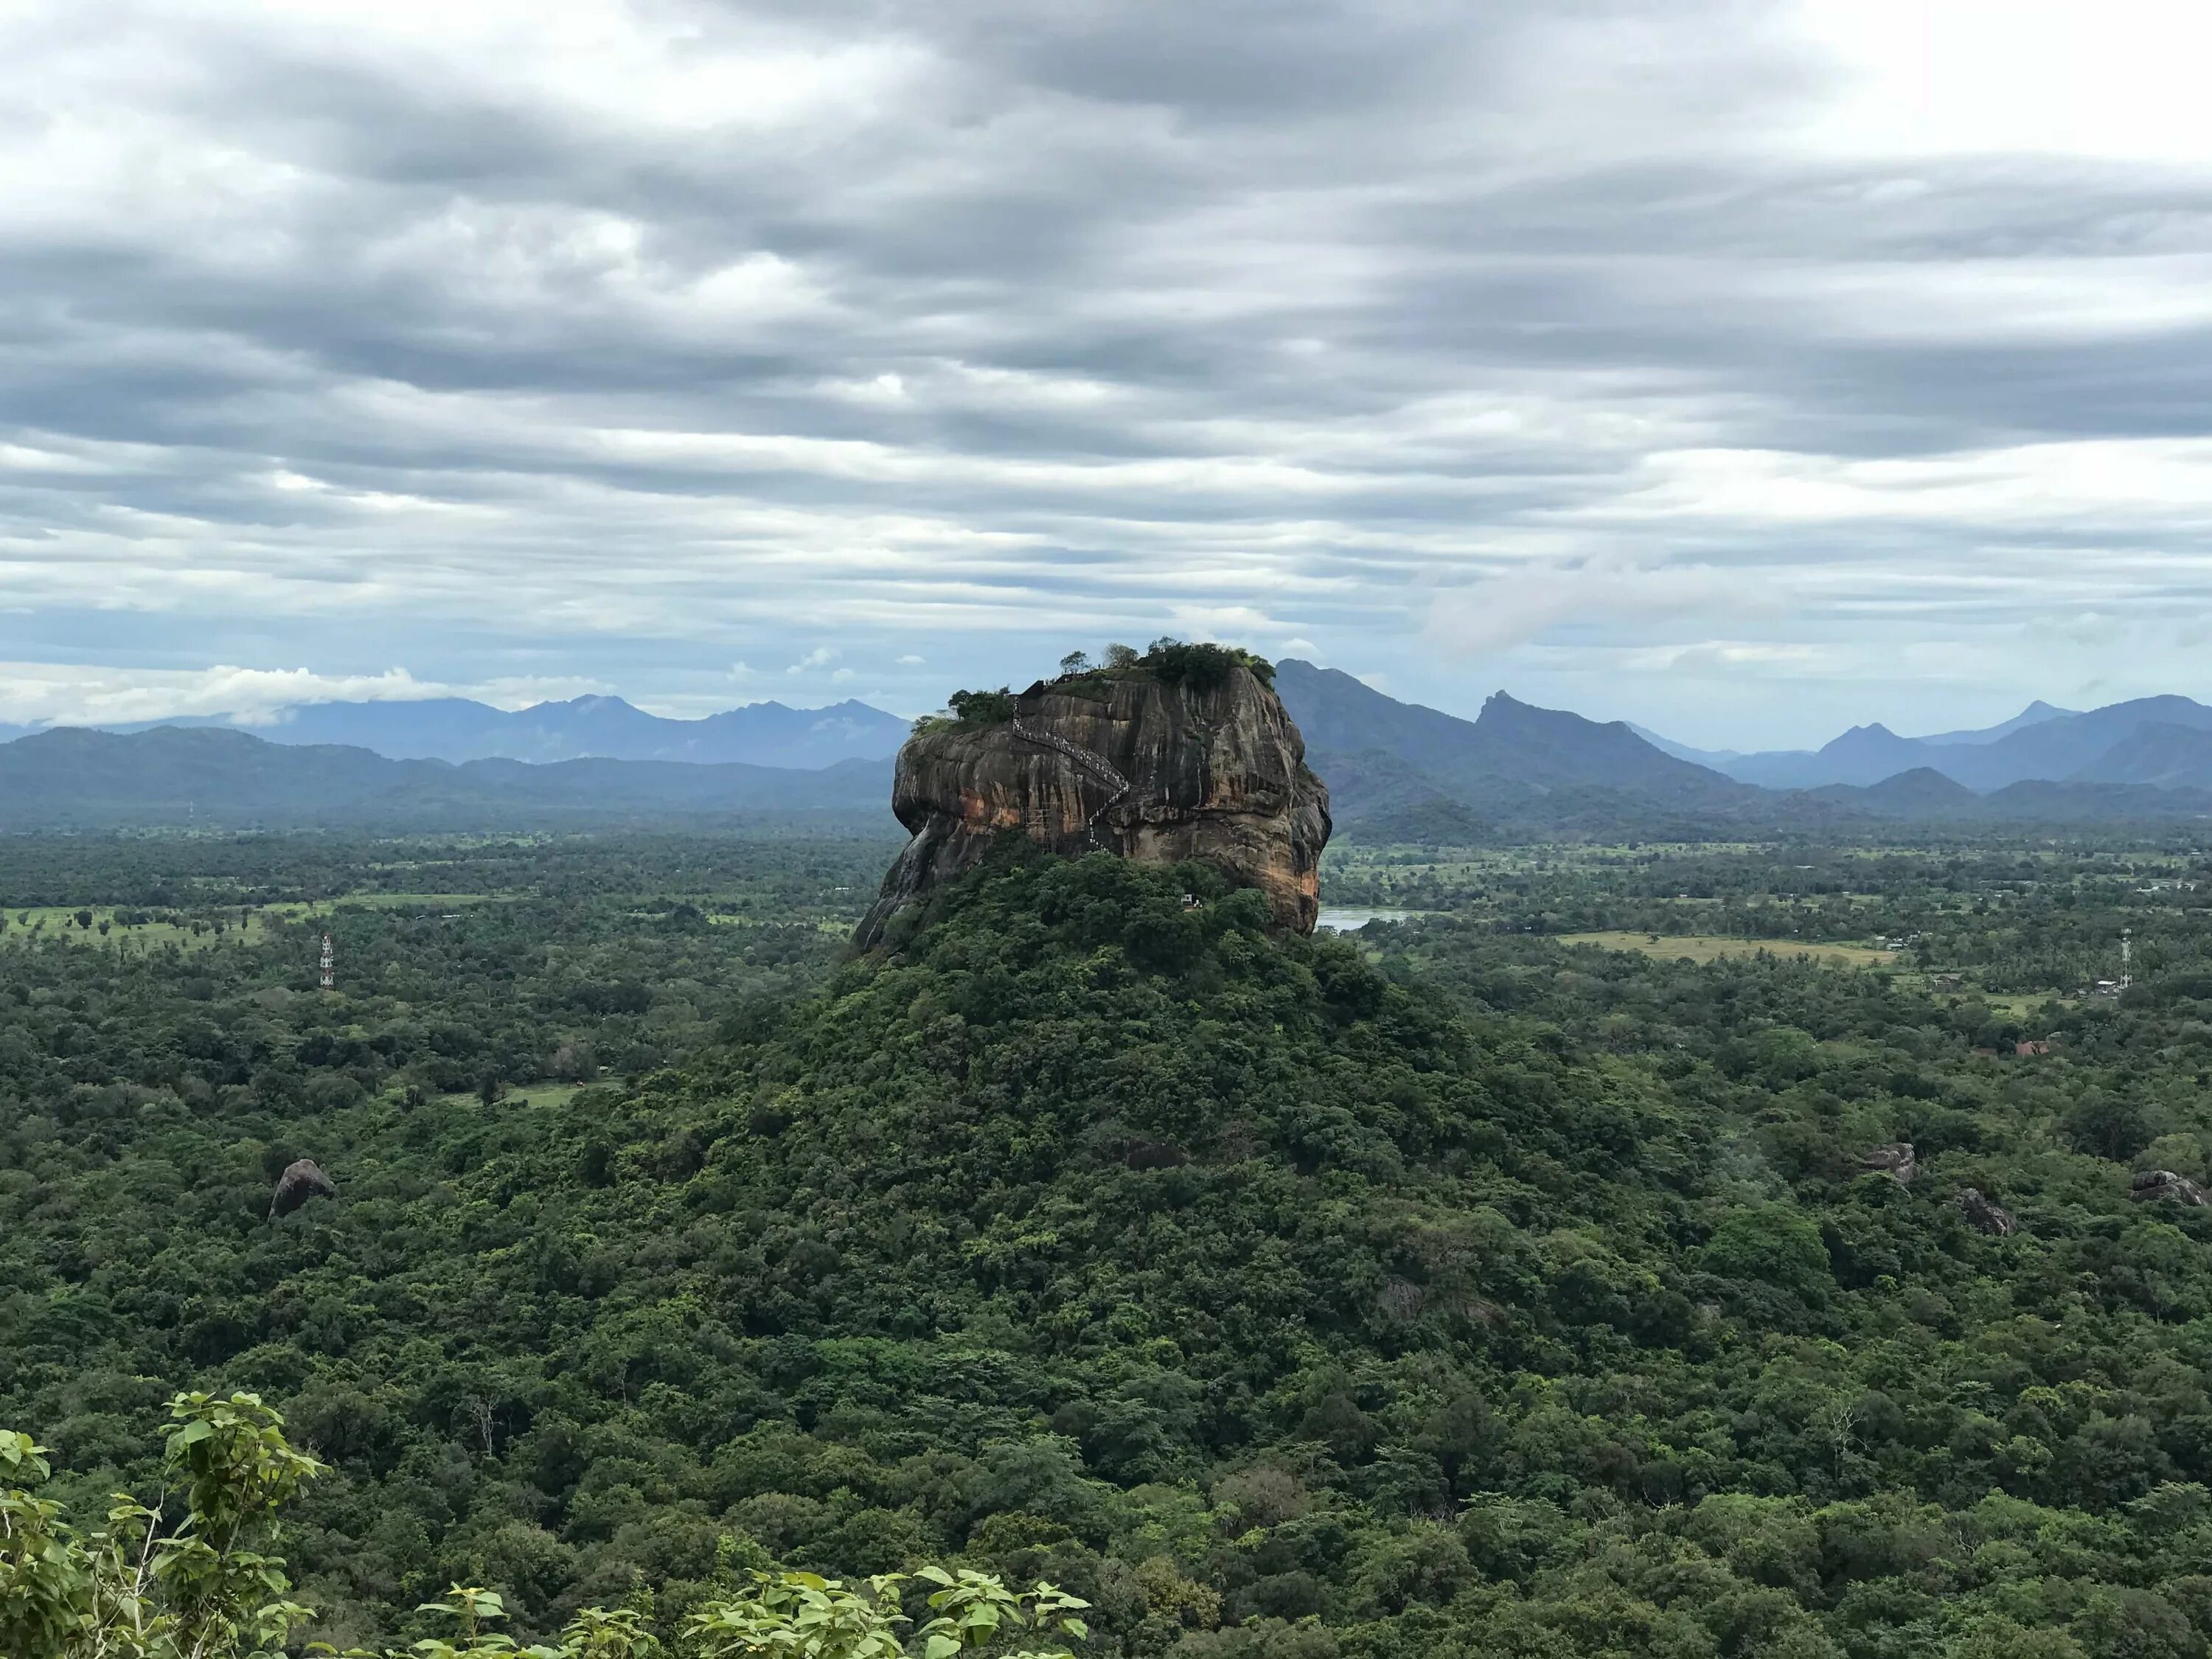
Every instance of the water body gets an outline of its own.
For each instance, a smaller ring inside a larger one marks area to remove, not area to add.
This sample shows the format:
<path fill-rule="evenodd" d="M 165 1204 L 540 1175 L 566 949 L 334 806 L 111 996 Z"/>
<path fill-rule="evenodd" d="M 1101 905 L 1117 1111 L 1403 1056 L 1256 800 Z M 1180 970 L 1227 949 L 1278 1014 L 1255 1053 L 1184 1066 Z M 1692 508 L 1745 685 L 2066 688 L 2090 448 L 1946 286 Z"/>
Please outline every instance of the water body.
<path fill-rule="evenodd" d="M 1395 921 L 1424 914 L 1416 910 L 1401 908 L 1324 906 L 1319 911 L 1316 927 L 1343 932 L 1356 931 L 1372 921 Z"/>

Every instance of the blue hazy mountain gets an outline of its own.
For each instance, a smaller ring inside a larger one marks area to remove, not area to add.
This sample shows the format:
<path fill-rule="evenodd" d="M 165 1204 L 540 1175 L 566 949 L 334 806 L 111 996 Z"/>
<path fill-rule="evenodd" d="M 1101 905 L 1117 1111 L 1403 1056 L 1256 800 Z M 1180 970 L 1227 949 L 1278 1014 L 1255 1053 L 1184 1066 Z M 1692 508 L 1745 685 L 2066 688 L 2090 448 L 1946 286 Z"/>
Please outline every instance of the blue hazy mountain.
<path fill-rule="evenodd" d="M 581 759 L 535 764 L 497 758 L 462 763 L 386 757 L 356 746 L 274 744 L 240 731 L 210 726 L 159 726 L 130 734 L 58 727 L 0 744 L 0 830 L 97 829 L 144 825 L 340 826 L 366 830 L 494 829 L 672 823 L 728 826 L 750 821 L 795 819 L 849 831 L 896 834 L 889 807 L 893 767 L 887 759 L 845 760 L 821 769 L 779 769 L 739 763 Z"/>
<path fill-rule="evenodd" d="M 2108 768 L 2105 759 L 2153 727 L 2212 732 L 2212 709 L 2185 696 L 2163 696 L 2131 700 L 2086 712 L 2066 711 L 2039 701 L 2003 723 L 1990 727 L 1908 738 L 1878 723 L 1854 727 L 1816 750 L 1702 751 L 1644 732 L 1648 741 L 1676 757 L 1695 761 L 1741 781 L 1771 789 L 1821 789 L 1832 786 L 1869 786 L 1924 768 L 1983 793 L 2029 782 L 2157 783 L 2154 775 L 2179 774 L 2188 767 L 2158 760 L 2154 740 L 2129 750 Z"/>
<path fill-rule="evenodd" d="M 1990 744 L 2026 727 L 2075 714 L 2037 699 L 2013 718 L 1988 727 L 1953 731 L 1916 738 L 1899 738 L 1878 723 L 1856 728 L 1819 750 L 1742 751 L 1703 750 L 1675 741 L 1633 722 L 1628 724 L 1638 736 L 1666 753 L 1737 776 L 1739 765 L 1777 775 L 1802 775 L 1825 783 L 1847 781 L 1830 775 L 1878 753 L 1885 758 L 1905 758 L 1907 769 L 1920 763 L 1923 746 L 1975 745 Z M 1820 759 L 1834 752 L 1833 764 Z M 1914 745 L 1909 750 L 1892 745 Z M 1783 787 L 1820 787 L 1816 784 Z"/>
<path fill-rule="evenodd" d="M 2169 789 L 2212 789 L 2212 729 L 2166 722 L 2149 722 L 2138 726 L 2072 776 L 2071 781 L 2116 785 L 2144 785 Z"/>
<path fill-rule="evenodd" d="M 2212 806 L 2212 710 L 2180 697 L 2145 699 L 2079 714 L 2038 703 L 1999 726 L 1909 739 L 1875 724 L 1854 728 L 1820 750 L 1765 756 L 1717 756 L 1730 763 L 1707 767 L 1685 757 L 1703 752 L 1668 744 L 1624 722 L 1601 723 L 1494 694 L 1474 720 L 1395 701 L 1344 673 L 1289 659 L 1278 665 L 1277 688 L 1307 740 L 1309 761 L 1332 787 L 1332 813 L 1370 838 L 1467 840 L 1546 825 L 1600 831 L 1680 825 L 1813 828 L 1854 818 L 2070 823 L 2196 817 Z"/>
<path fill-rule="evenodd" d="M 887 830 L 891 763 L 908 723 L 856 702 L 810 711 L 766 702 L 696 720 L 665 720 L 612 697 L 588 697 L 509 713 L 465 700 L 309 705 L 250 733 L 215 720 L 180 720 L 124 732 L 53 729 L 0 740 L 0 829 L 198 823 L 427 827 L 834 815 Z M 1340 823 L 1394 824 L 1413 840 L 1546 827 L 1604 834 L 1722 824 L 1808 824 L 1842 816 L 2075 820 L 2197 814 L 2212 802 L 2212 708 L 2182 696 L 2144 698 L 2076 714 L 2038 702 L 2002 726 L 1913 739 L 1876 723 L 1853 728 L 1818 751 L 1713 755 L 1714 765 L 1621 721 L 1599 722 L 1494 693 L 1473 720 L 1393 699 L 1345 673 L 1292 659 L 1278 665 L 1277 688 L 1304 735 L 1311 763 L 1332 785 Z"/>
<path fill-rule="evenodd" d="M 2023 781 L 2063 781 L 2084 773 L 2146 727 L 2161 726 L 2212 730 L 2212 708 L 2182 696 L 2162 696 L 2133 700 L 2037 724 L 1987 744 L 1938 750 L 1933 765 L 1972 788 L 1992 791 Z"/>
<path fill-rule="evenodd" d="M 1310 762 L 1334 789 L 1338 777 L 1358 777 L 1399 799 L 1425 787 L 1434 793 L 1517 814 L 1546 796 L 1595 791 L 1676 809 L 1708 810 L 1742 805 L 1757 793 L 1710 768 L 1679 759 L 1650 744 L 1623 722 L 1598 723 L 1569 712 L 1540 708 L 1498 691 L 1487 698 L 1474 721 L 1391 698 L 1346 673 L 1288 659 L 1277 665 L 1276 689 L 1304 738 Z M 1332 805 L 1340 815 L 1356 816 L 1362 804 L 1341 796 Z"/>
<path fill-rule="evenodd" d="M 616 696 L 586 696 L 510 711 L 459 698 L 304 704 L 284 710 L 272 721 L 243 725 L 228 717 L 191 717 L 103 726 L 111 732 L 134 733 L 158 727 L 241 729 L 271 744 L 357 747 L 393 759 L 436 759 L 457 764 L 482 759 L 506 759 L 542 763 L 586 758 L 741 764 L 812 770 L 854 759 L 881 759 L 894 756 L 909 731 L 909 722 L 854 700 L 821 708 L 796 708 L 768 701 L 691 720 L 654 716 Z M 34 729 L 0 726 L 0 744 Z"/>
<path fill-rule="evenodd" d="M 2010 735 L 2014 732 L 2053 720 L 2071 717 L 2081 711 L 2060 708 L 2039 699 L 2031 702 L 2021 714 L 1990 727 L 1952 732 L 1923 736 L 1915 741 L 1935 745 L 1984 744 Z"/>

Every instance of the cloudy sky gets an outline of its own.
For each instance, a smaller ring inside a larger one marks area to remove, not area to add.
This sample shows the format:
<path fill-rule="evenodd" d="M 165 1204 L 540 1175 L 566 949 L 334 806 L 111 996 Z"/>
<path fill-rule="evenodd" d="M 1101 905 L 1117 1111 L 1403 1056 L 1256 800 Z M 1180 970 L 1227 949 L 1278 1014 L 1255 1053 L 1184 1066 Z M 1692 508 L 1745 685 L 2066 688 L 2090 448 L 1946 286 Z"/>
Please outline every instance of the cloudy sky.
<path fill-rule="evenodd" d="M 1819 741 L 1866 718 L 1923 731 L 2004 717 L 2033 696 L 2078 706 L 2158 690 L 2212 696 L 2211 11 L 2195 0 L 0 0 L 0 721 L 132 718 L 459 689 L 507 703 L 608 690 L 665 713 L 858 696 L 908 714 L 962 684 L 1025 681 L 1069 647 L 1175 633 L 1317 659 L 1405 696 L 1469 714 L 1492 689 L 1732 747 Z"/>

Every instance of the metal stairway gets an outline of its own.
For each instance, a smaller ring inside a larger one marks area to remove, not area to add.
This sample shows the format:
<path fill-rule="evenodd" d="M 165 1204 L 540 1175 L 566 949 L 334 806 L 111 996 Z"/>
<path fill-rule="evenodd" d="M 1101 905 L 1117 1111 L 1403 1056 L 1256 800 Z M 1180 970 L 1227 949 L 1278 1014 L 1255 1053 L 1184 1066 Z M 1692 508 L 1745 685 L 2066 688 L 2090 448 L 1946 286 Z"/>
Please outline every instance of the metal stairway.
<path fill-rule="evenodd" d="M 1112 789 L 1112 794 L 1089 814 L 1085 829 L 1093 845 L 1097 845 L 1096 820 L 1127 794 L 1133 786 L 1102 757 L 1055 734 L 1026 726 L 1018 715 L 1012 720 L 1012 731 L 1015 738 L 1057 751 Z"/>

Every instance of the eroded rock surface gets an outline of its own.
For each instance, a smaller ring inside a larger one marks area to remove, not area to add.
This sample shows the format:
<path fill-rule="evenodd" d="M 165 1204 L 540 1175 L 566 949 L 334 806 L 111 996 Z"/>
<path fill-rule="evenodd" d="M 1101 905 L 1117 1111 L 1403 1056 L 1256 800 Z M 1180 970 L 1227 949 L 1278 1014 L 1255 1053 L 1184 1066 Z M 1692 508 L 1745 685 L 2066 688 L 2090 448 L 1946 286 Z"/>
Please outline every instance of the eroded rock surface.
<path fill-rule="evenodd" d="M 2148 1170 L 2136 1172 L 2131 1179 L 2130 1198 L 2138 1201 L 2170 1200 L 2191 1206 L 2204 1206 L 2211 1200 L 2198 1183 L 2173 1171 L 2162 1170 Z"/>
<path fill-rule="evenodd" d="M 1279 926 L 1310 933 L 1318 915 L 1318 860 L 1331 831 L 1326 787 L 1305 765 L 1304 739 L 1273 693 L 1250 669 L 1237 667 L 1209 690 L 1170 684 L 1141 671 L 1037 683 L 1016 699 L 1012 721 L 988 725 L 945 725 L 913 737 L 898 757 L 892 809 L 912 835 L 855 938 L 863 949 L 882 943 L 889 920 L 937 884 L 954 878 L 980 860 L 998 835 L 1017 831 L 1066 857 L 1101 849 L 1147 862 L 1206 861 L 1264 894 Z"/>
<path fill-rule="evenodd" d="M 1860 1154 L 1856 1162 L 1863 1172 L 1884 1174 L 1902 1185 L 1910 1185 L 1917 1172 L 1915 1149 L 1911 1144 L 1899 1142 L 1877 1146 Z"/>
<path fill-rule="evenodd" d="M 273 1221 L 295 1211 L 314 1197 L 336 1198 L 337 1188 L 313 1160 L 301 1158 L 287 1167 L 279 1178 L 273 1194 L 269 1218 Z"/>
<path fill-rule="evenodd" d="M 2001 1237 L 2010 1236 L 2017 1231 L 2018 1223 L 2014 1214 L 1989 1198 L 1977 1188 L 1966 1187 L 1955 1194 L 1955 1201 L 1969 1224 L 1984 1234 Z"/>

